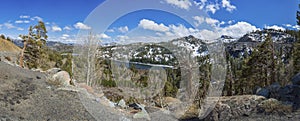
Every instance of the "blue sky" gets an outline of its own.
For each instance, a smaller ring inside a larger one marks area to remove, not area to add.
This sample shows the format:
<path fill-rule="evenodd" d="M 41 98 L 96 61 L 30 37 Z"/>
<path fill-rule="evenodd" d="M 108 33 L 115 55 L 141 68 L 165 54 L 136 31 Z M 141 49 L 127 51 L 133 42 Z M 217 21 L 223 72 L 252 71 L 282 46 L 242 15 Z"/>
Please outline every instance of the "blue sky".
<path fill-rule="evenodd" d="M 48 30 L 49 40 L 53 41 L 72 42 L 80 30 L 92 31 L 100 37 L 103 42 L 121 42 L 126 43 L 129 41 L 134 42 L 141 41 L 145 42 L 167 40 L 183 36 L 192 35 L 202 39 L 215 39 L 224 34 L 238 38 L 244 34 L 259 29 L 267 28 L 282 29 L 299 29 L 300 27 L 296 25 L 296 21 L 295 17 L 298 6 L 299 0 L 187 0 L 185 1 L 173 0 L 116 0 L 28 0 L 2 0 L 1 3 L 0 13 L 1 17 L 0 22 L 0 34 L 4 34 L 13 38 L 17 38 L 19 34 L 26 34 L 28 26 L 36 24 L 38 20 L 43 20 L 46 24 Z"/>

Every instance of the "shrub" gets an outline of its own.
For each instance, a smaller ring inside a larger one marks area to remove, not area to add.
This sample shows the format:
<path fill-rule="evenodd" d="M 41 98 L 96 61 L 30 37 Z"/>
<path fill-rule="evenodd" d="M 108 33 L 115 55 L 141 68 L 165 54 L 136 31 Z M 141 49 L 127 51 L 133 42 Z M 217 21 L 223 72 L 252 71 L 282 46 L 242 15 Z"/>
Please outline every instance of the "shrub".
<path fill-rule="evenodd" d="M 107 87 L 116 87 L 116 83 L 112 80 L 102 80 L 101 83 L 102 86 Z"/>

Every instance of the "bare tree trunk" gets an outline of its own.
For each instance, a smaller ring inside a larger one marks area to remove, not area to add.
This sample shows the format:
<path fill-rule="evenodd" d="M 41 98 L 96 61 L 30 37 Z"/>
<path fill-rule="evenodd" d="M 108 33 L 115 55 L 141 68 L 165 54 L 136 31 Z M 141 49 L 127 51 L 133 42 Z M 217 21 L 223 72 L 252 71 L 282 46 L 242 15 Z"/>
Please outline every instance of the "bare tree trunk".
<path fill-rule="evenodd" d="M 91 72 L 90 68 L 91 70 L 91 65 L 90 58 L 91 60 L 90 55 L 91 57 L 90 52 L 91 48 L 89 47 L 88 46 L 87 59 L 87 77 L 86 82 L 87 80 L 87 85 L 91 86 L 90 83 L 90 70 Z M 88 42 L 88 45 L 90 45 L 90 42 Z M 90 39 L 87 41 L 92 41 Z M 90 38 L 89 36 L 88 38 Z"/>
<path fill-rule="evenodd" d="M 19 61 L 20 61 L 19 64 L 23 69 L 24 67 L 23 59 L 24 57 L 24 53 L 26 49 L 27 43 L 26 39 L 23 44 L 24 45 L 22 50 L 21 53 Z"/>

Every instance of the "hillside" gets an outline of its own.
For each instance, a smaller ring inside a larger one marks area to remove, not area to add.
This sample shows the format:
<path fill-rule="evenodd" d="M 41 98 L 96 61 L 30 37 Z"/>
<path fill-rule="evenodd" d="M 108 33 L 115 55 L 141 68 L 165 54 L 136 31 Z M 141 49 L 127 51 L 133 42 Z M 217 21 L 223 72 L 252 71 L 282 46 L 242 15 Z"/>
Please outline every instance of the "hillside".
<path fill-rule="evenodd" d="M 0 39 L 0 51 L 13 52 L 19 52 L 22 50 L 20 48 L 13 43 L 9 41 L 5 40 L 1 38 Z"/>
<path fill-rule="evenodd" d="M 21 51 L 21 48 L 20 48 L 13 43 L 4 39 L 0 38 L 0 60 L 2 60 L 3 62 L 3 60 L 12 62 L 13 63 L 17 63 L 18 58 Z"/>

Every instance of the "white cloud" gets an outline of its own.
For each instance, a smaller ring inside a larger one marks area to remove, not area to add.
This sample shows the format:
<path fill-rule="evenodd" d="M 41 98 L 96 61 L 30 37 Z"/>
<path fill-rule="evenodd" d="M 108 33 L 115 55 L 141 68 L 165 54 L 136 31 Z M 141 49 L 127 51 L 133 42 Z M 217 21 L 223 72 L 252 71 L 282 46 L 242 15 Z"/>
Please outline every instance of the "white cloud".
<path fill-rule="evenodd" d="M 300 30 L 300 26 L 299 25 L 295 25 L 291 27 L 298 30 Z"/>
<path fill-rule="evenodd" d="M 285 24 L 283 25 L 286 26 L 286 27 L 295 29 L 300 30 L 300 26 L 298 25 Z"/>
<path fill-rule="evenodd" d="M 31 17 L 27 15 L 26 15 L 21 15 L 20 18 L 23 19 L 27 19 Z"/>
<path fill-rule="evenodd" d="M 237 24 L 232 25 L 222 28 L 218 28 L 219 33 L 222 35 L 226 35 L 231 36 L 237 38 L 243 36 L 243 35 L 252 31 L 258 30 L 260 29 L 246 22 L 242 22 L 244 21 L 240 22 L 235 23 Z"/>
<path fill-rule="evenodd" d="M 232 5 L 230 2 L 230 0 L 222 0 L 222 6 L 224 9 L 225 7 L 227 11 L 231 12 L 236 9 L 236 6 Z"/>
<path fill-rule="evenodd" d="M 220 23 L 221 25 L 220 21 L 216 19 L 205 17 L 207 18 L 200 16 L 194 16 L 193 18 L 195 21 L 195 25 L 198 26 L 203 23 L 206 23 L 212 26 L 218 26 Z M 226 24 L 224 22 L 222 24 Z"/>
<path fill-rule="evenodd" d="M 26 23 L 30 23 L 30 21 L 26 20 L 22 21 L 24 20 L 16 20 L 15 23 L 18 24 Z"/>
<path fill-rule="evenodd" d="M 73 26 L 77 29 L 79 29 L 88 30 L 92 28 L 80 22 L 78 22 Z"/>
<path fill-rule="evenodd" d="M 233 20 L 231 20 L 226 23 L 231 24 L 232 24 L 236 21 Z"/>
<path fill-rule="evenodd" d="M 196 21 L 195 24 L 197 26 L 198 26 L 203 23 L 205 22 L 205 18 L 201 16 L 195 16 L 192 18 Z"/>
<path fill-rule="evenodd" d="M 182 9 L 187 9 L 185 10 L 189 9 L 190 6 L 192 6 L 192 2 L 191 4 L 190 0 L 164 0 L 169 4 L 174 5 Z"/>
<path fill-rule="evenodd" d="M 284 26 L 288 27 L 292 27 L 292 25 L 290 24 L 284 24 Z"/>
<path fill-rule="evenodd" d="M 108 29 L 107 32 L 115 32 L 114 29 Z"/>
<path fill-rule="evenodd" d="M 61 38 L 60 36 L 61 39 L 66 40 L 71 36 L 67 34 L 63 34 Z"/>
<path fill-rule="evenodd" d="M 220 8 L 218 3 L 214 4 L 208 4 L 206 7 L 206 11 L 208 12 L 212 12 L 210 13 L 215 14 L 216 11 L 220 9 Z"/>
<path fill-rule="evenodd" d="M 61 35 L 64 37 L 70 37 L 70 35 L 66 34 Z"/>
<path fill-rule="evenodd" d="M 63 30 L 58 26 L 55 25 L 51 27 L 52 31 L 55 32 L 59 32 Z"/>
<path fill-rule="evenodd" d="M 23 28 L 18 27 L 17 30 L 22 31 L 25 29 Z"/>
<path fill-rule="evenodd" d="M 23 23 L 23 21 L 22 20 L 18 20 L 14 22 L 17 24 Z"/>
<path fill-rule="evenodd" d="M 171 36 L 169 35 L 180 37 L 191 35 L 195 35 L 198 31 L 199 33 L 199 30 L 191 28 L 186 28 L 184 25 L 180 24 L 178 26 L 174 25 L 169 25 L 170 31 L 170 32 L 174 34 L 173 35 L 169 33 L 167 33 L 167 35 Z"/>
<path fill-rule="evenodd" d="M 64 30 L 71 31 L 73 29 L 69 26 L 66 26 L 62 29 Z"/>
<path fill-rule="evenodd" d="M 218 24 L 220 25 L 224 25 L 225 23 L 226 22 L 222 21 Z"/>
<path fill-rule="evenodd" d="M 11 29 L 18 28 L 13 25 L 14 24 L 8 23 L 4 23 L 3 26 L 5 26 L 7 29 Z"/>
<path fill-rule="evenodd" d="M 206 23 L 212 25 L 212 26 L 216 26 L 217 23 L 218 25 L 219 21 L 219 20 L 211 18 L 206 18 L 205 21 Z"/>
<path fill-rule="evenodd" d="M 200 31 L 198 36 L 200 39 L 209 40 L 213 40 L 219 37 L 220 35 L 219 34 L 215 32 L 210 30 L 205 29 Z"/>
<path fill-rule="evenodd" d="M 161 23 L 162 24 L 158 24 L 151 20 L 144 19 L 140 21 L 138 26 L 144 29 L 151 30 L 159 32 L 165 32 L 169 31 L 169 28 L 163 24 Z"/>
<path fill-rule="evenodd" d="M 99 35 L 99 38 L 102 39 L 110 39 L 111 37 L 103 33 Z"/>
<path fill-rule="evenodd" d="M 130 37 L 122 35 L 118 35 L 117 38 L 118 41 L 124 42 L 130 39 L 128 38 Z"/>
<path fill-rule="evenodd" d="M 270 29 L 279 30 L 283 30 L 284 32 L 285 28 L 275 25 L 271 26 L 265 26 L 266 29 Z"/>
<path fill-rule="evenodd" d="M 126 26 L 122 27 L 119 27 L 118 29 L 121 33 L 125 33 L 129 31 L 128 27 Z"/>
<path fill-rule="evenodd" d="M 37 16 L 31 18 L 32 21 L 36 20 L 39 21 L 43 21 L 43 19 L 41 17 Z"/>
<path fill-rule="evenodd" d="M 204 6 L 205 7 L 207 0 L 201 0 L 198 2 L 194 1 L 194 4 L 197 6 L 199 6 L 199 9 L 202 10 L 203 10 Z"/>

